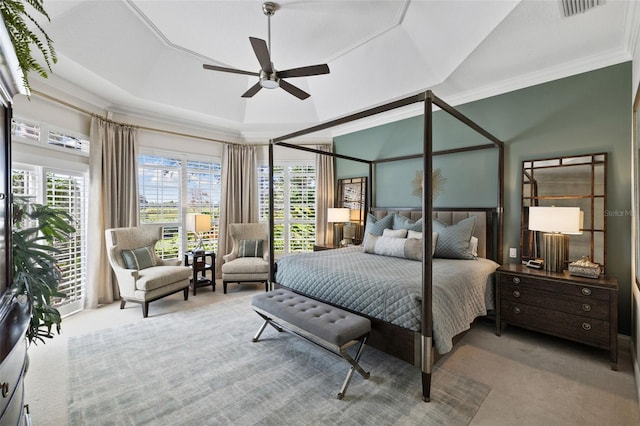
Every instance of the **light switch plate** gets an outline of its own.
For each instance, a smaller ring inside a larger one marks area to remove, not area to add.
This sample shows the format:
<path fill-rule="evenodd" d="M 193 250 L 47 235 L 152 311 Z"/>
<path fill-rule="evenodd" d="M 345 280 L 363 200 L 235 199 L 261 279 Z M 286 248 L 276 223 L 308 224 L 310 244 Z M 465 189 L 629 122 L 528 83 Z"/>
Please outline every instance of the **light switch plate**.
<path fill-rule="evenodd" d="M 515 248 L 510 248 L 509 251 L 509 257 L 512 258 L 516 258 L 517 256 L 517 249 Z"/>

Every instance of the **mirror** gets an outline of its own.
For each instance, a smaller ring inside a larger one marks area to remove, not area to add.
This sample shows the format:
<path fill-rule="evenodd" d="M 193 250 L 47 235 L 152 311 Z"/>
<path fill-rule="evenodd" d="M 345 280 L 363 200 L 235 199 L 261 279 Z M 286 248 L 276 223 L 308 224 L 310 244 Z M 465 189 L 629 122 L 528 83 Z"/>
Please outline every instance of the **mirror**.
<path fill-rule="evenodd" d="M 588 255 L 590 260 L 601 265 L 603 272 L 606 264 L 606 223 L 605 219 L 606 205 L 606 181 L 607 153 L 601 153 L 578 156 L 562 157 L 539 160 L 526 160 L 522 162 L 521 191 L 522 196 L 520 252 L 523 261 L 540 257 L 541 233 L 528 230 L 529 206 L 579 207 L 584 216 L 580 235 L 569 235 L 569 263 Z"/>
<path fill-rule="evenodd" d="M 351 211 L 351 218 L 350 222 L 356 225 L 355 235 L 353 239 L 354 244 L 358 244 L 362 241 L 364 229 L 366 199 L 367 187 L 367 177 L 357 177 L 355 178 L 338 179 L 338 197 L 336 203 L 337 207 L 349 208 Z"/>

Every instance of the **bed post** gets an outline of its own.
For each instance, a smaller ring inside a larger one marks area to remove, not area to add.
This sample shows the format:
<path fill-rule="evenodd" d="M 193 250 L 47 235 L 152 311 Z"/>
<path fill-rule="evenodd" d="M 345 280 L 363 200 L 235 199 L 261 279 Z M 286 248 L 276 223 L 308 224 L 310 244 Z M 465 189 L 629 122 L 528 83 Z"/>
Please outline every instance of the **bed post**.
<path fill-rule="evenodd" d="M 275 281 L 275 270 L 274 247 L 274 198 L 273 177 L 274 157 L 273 159 L 274 152 L 274 148 L 273 140 L 270 140 L 269 145 L 269 170 L 268 174 L 269 180 L 269 200 L 268 204 L 269 218 L 269 281 L 269 288 L 273 290 L 273 284 Z"/>
<path fill-rule="evenodd" d="M 433 362 L 432 319 L 432 238 L 426 237 L 432 235 L 432 177 L 433 123 L 432 119 L 433 105 L 433 94 L 429 89 L 426 93 L 424 105 L 423 165 L 422 201 L 423 233 L 423 248 L 422 279 L 423 283 L 422 292 L 421 356 L 422 388 L 422 397 L 425 402 L 430 401 L 431 379 Z"/>

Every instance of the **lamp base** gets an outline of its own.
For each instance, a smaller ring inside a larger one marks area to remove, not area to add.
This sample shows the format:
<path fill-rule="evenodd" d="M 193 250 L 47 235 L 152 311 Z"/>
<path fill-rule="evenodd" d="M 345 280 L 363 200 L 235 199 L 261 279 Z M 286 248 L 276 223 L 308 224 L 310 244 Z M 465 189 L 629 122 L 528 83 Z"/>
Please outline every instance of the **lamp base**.
<path fill-rule="evenodd" d="M 339 247 L 341 246 L 341 242 L 343 238 L 343 231 L 344 225 L 341 223 L 334 223 L 334 227 L 333 231 L 334 239 L 333 243 L 335 247 Z"/>
<path fill-rule="evenodd" d="M 544 260 L 544 268 L 546 271 L 557 272 L 563 272 L 565 262 L 568 257 L 569 247 L 569 239 L 568 235 L 557 233 L 543 233 L 542 256 Z"/>

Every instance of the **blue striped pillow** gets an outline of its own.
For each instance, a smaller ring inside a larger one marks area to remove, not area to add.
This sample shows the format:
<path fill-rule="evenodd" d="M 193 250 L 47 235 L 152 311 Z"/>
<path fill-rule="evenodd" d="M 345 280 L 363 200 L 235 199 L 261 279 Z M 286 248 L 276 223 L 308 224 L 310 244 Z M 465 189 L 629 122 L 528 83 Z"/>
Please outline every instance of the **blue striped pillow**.
<path fill-rule="evenodd" d="M 134 269 L 139 270 L 148 268 L 157 265 L 153 247 L 149 246 L 130 250 L 126 249 L 121 251 L 121 253 L 126 269 Z"/>
<path fill-rule="evenodd" d="M 263 257 L 263 240 L 239 240 L 238 245 L 238 257 Z"/>

